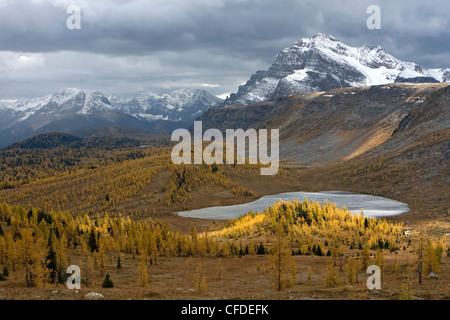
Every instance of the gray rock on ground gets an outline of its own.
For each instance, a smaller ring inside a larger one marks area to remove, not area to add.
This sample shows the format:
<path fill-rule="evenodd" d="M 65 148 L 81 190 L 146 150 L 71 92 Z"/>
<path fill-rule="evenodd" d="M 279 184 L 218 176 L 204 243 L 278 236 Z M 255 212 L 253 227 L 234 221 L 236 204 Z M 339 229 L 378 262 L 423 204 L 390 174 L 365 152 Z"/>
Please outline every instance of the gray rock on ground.
<path fill-rule="evenodd" d="M 86 294 L 85 299 L 88 300 L 103 300 L 104 298 L 105 297 L 101 294 L 93 292 Z"/>

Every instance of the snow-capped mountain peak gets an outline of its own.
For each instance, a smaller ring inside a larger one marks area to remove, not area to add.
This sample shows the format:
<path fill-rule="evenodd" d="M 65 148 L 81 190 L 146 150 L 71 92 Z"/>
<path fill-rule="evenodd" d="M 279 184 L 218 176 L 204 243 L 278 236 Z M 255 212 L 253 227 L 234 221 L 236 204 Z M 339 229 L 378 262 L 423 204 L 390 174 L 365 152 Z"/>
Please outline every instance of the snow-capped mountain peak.
<path fill-rule="evenodd" d="M 324 47 L 325 48 L 331 48 L 335 47 L 340 44 L 341 44 L 337 39 L 329 35 L 318 33 L 318 34 L 311 38 L 303 38 L 299 41 L 294 43 L 294 47 L 304 48 L 307 49 Z M 282 51 L 286 50 L 289 50 L 289 48 L 286 48 Z"/>
<path fill-rule="evenodd" d="M 116 110 L 115 106 L 112 106 L 107 97 L 101 93 L 93 90 L 87 90 L 71 88 L 67 88 L 61 92 L 17 103 L 13 107 L 16 113 L 20 115 L 19 121 L 23 121 L 34 115 L 38 115 L 62 114 L 68 112 L 80 114 L 92 114 Z"/>
<path fill-rule="evenodd" d="M 122 126 L 140 130 L 159 132 L 175 127 L 189 127 L 193 120 L 202 115 L 209 107 L 216 106 L 224 101 L 204 91 L 200 90 L 193 93 L 186 90 L 177 90 L 169 94 L 158 95 L 148 91 L 141 91 L 130 97 L 121 98 L 111 94 L 107 96 L 100 92 L 92 90 L 73 88 L 68 88 L 57 93 L 13 103 L 0 101 L 0 146 L 31 137 L 32 135 L 45 132 L 55 132 L 76 133 L 80 130 L 85 132 L 86 128 L 97 128 L 103 126 Z M 164 123 L 152 123 L 157 120 L 168 121 Z"/>
<path fill-rule="evenodd" d="M 141 91 L 130 97 L 120 99 L 112 97 L 111 102 L 124 112 L 132 115 L 138 118 L 152 121 L 155 120 L 167 120 L 189 122 L 195 120 L 195 118 L 205 112 L 210 107 L 218 105 L 224 101 L 203 90 L 197 90 L 193 92 L 183 89 L 179 89 L 171 92 L 160 95 L 147 91 Z"/>
<path fill-rule="evenodd" d="M 429 70 L 411 62 L 404 62 L 391 55 L 382 46 L 369 46 L 353 47 L 345 44 L 331 36 L 320 33 L 311 38 L 304 38 L 294 43 L 292 47 L 285 48 L 277 55 L 271 67 L 266 71 L 257 71 L 244 86 L 240 86 L 237 94 L 232 94 L 226 102 L 228 104 L 249 104 L 262 101 L 273 100 L 281 96 L 297 92 L 322 91 L 343 87 L 376 85 L 397 82 L 437 82 L 450 81 L 450 69 Z"/>

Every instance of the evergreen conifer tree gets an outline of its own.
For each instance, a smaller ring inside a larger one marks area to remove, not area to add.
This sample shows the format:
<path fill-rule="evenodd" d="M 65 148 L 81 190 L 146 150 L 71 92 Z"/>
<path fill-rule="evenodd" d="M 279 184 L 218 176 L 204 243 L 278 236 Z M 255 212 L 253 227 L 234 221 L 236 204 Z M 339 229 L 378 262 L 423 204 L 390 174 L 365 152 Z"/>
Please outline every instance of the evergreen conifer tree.
<path fill-rule="evenodd" d="M 52 239 L 51 233 L 50 233 L 48 241 L 48 253 L 46 258 L 47 264 L 47 268 L 49 272 L 49 280 L 53 283 L 58 279 L 58 275 L 57 262 L 56 253 L 53 248 Z"/>
<path fill-rule="evenodd" d="M 90 247 L 91 252 L 98 251 L 98 246 L 97 242 L 96 235 L 93 229 L 91 229 L 89 236 L 88 243 L 89 249 Z"/>
<path fill-rule="evenodd" d="M 107 273 L 105 278 L 102 284 L 102 287 L 105 288 L 112 288 L 114 287 L 114 283 L 113 282 L 110 278 L 110 275 Z"/>
<path fill-rule="evenodd" d="M 2 274 L 4 277 L 8 277 L 9 275 L 9 271 L 6 265 L 5 265 L 3 269 Z"/>

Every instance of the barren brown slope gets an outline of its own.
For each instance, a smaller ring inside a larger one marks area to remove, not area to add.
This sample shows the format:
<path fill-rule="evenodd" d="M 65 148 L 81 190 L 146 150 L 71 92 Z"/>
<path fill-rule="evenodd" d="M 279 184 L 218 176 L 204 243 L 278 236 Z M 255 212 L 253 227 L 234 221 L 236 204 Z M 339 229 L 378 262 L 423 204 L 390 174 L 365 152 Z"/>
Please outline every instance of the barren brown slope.
<path fill-rule="evenodd" d="M 430 99 L 435 99 L 436 95 L 448 96 L 447 84 L 391 84 L 379 86 L 337 89 L 326 92 L 298 94 L 283 98 L 274 103 L 258 104 L 246 107 L 213 108 L 201 117 L 204 131 L 208 128 L 218 128 L 224 130 L 230 128 L 266 128 L 280 129 L 281 138 L 280 147 L 280 156 L 294 164 L 306 166 L 320 166 L 351 159 L 379 146 L 391 138 L 396 129 L 401 129 L 406 117 Z M 429 121 L 434 121 L 446 115 L 435 113 L 429 116 Z M 445 127 L 445 123 L 440 126 L 429 130 L 440 130 Z"/>

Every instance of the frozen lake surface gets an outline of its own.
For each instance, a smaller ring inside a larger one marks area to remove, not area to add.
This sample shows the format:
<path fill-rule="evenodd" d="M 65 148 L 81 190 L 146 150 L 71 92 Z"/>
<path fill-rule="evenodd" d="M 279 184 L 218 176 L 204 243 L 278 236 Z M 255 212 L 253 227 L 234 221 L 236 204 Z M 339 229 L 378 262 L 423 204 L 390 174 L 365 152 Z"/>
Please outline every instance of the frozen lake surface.
<path fill-rule="evenodd" d="M 253 202 L 237 205 L 212 207 L 188 211 L 180 212 L 178 214 L 183 217 L 224 220 L 233 219 L 245 214 L 250 211 L 257 212 L 263 212 L 265 208 L 275 204 L 278 200 L 289 201 L 295 200 L 302 201 L 306 198 L 324 204 L 325 200 L 335 204 L 340 208 L 344 206 L 350 211 L 354 213 L 360 213 L 362 209 L 364 217 L 383 217 L 399 215 L 410 211 L 407 204 L 382 197 L 338 191 L 324 191 L 322 192 L 294 192 L 265 196 Z"/>

